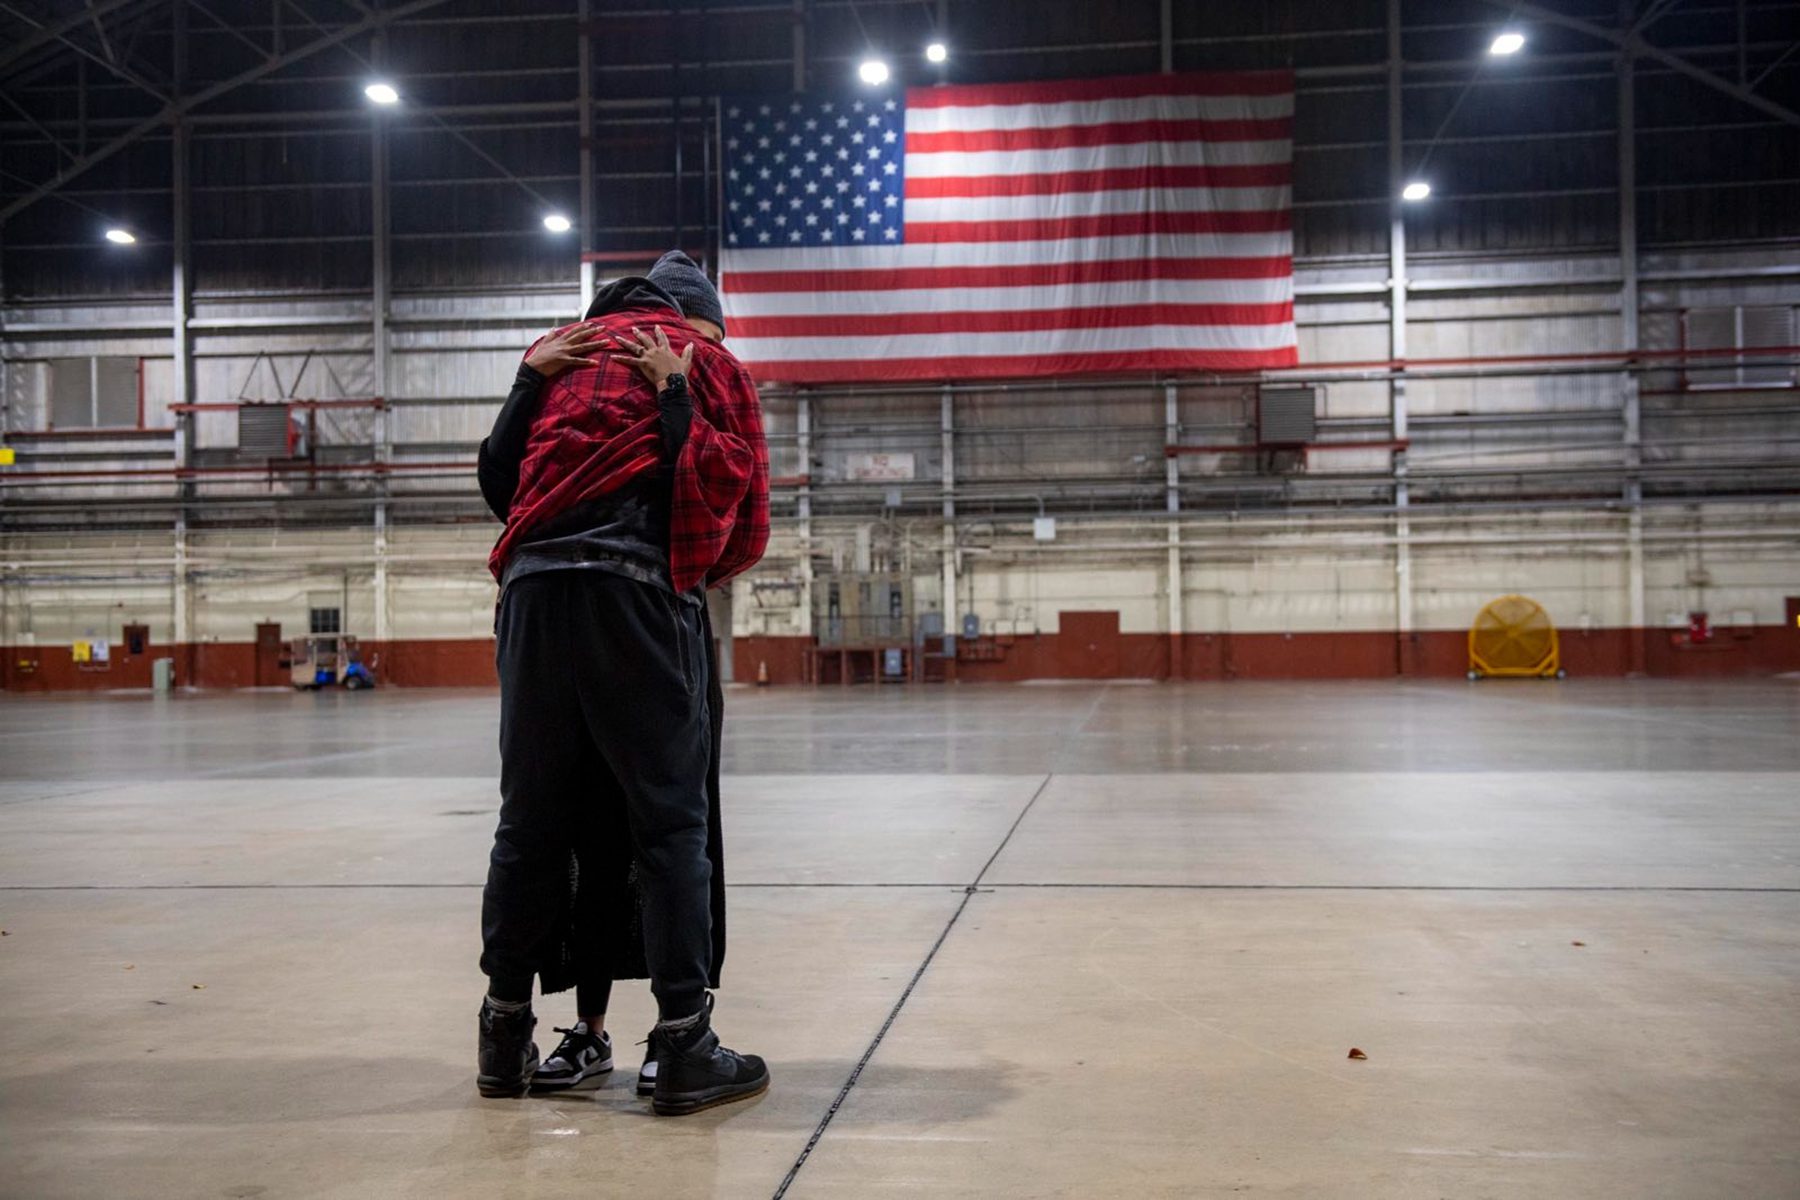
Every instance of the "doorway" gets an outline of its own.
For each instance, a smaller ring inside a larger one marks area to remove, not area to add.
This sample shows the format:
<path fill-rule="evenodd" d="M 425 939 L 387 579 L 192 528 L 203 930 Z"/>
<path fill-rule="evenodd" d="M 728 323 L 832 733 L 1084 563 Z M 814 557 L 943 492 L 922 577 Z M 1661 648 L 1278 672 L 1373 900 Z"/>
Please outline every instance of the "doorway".
<path fill-rule="evenodd" d="M 280 623 L 258 623 L 256 627 L 254 680 L 255 686 L 262 687 L 278 686 L 286 682 L 281 663 L 282 640 Z"/>
<path fill-rule="evenodd" d="M 1056 673 L 1059 677 L 1109 679 L 1118 677 L 1120 672 L 1120 614 L 1115 611 L 1098 612 L 1064 611 L 1059 614 L 1058 660 Z"/>

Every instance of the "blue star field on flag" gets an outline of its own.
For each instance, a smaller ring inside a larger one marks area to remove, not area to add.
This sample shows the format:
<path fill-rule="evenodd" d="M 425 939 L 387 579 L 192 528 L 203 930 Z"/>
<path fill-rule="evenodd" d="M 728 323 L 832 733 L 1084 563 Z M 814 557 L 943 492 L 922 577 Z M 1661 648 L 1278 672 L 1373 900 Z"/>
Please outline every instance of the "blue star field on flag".
<path fill-rule="evenodd" d="M 905 104 L 895 97 L 814 96 L 726 100 L 722 115 L 725 245 L 742 249 L 893 244 L 904 242 Z"/>

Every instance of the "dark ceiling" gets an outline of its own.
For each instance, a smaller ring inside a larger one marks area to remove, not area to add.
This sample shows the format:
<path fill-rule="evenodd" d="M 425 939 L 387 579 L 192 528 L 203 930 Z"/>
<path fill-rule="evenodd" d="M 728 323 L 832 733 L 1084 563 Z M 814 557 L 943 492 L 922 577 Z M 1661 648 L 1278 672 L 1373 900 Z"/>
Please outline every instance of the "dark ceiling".
<path fill-rule="evenodd" d="M 174 111 L 189 124 L 194 284 L 200 294 L 369 289 L 373 123 L 387 128 L 394 287 L 400 290 L 569 285 L 581 235 L 547 236 L 539 221 L 546 209 L 580 210 L 577 0 L 122 0 L 4 0 L 0 19 L 0 209 L 20 205 L 0 230 L 0 273 L 7 298 L 168 293 Z M 1800 238 L 1800 129 L 1779 115 L 1800 107 L 1800 4 L 1772 0 L 1544 0 L 1556 16 L 1599 27 L 1584 31 L 1526 10 L 1510 19 L 1531 38 L 1521 56 L 1496 63 L 1483 50 L 1514 7 L 1486 0 L 1405 0 L 1401 5 L 1405 155 L 1410 170 L 1428 157 L 1435 197 L 1408 216 L 1412 251 L 1425 255 L 1600 251 L 1617 242 L 1618 48 L 1600 34 L 1634 22 L 1646 44 L 1635 66 L 1639 234 L 1645 245 L 1750 244 Z M 676 242 L 706 253 L 712 240 L 710 148 L 714 96 L 791 91 L 798 43 L 809 88 L 853 88 L 855 63 L 873 49 L 892 61 L 897 85 L 1141 73 L 1161 69 L 1163 49 L 1159 0 L 781 1 L 648 5 L 592 0 L 595 251 L 619 262 Z M 1296 251 L 1303 262 L 1370 259 L 1386 253 L 1387 0 L 1269 0 L 1260 4 L 1170 3 L 1172 63 L 1177 70 L 1291 68 L 1296 72 Z M 373 113 L 360 90 L 376 74 L 393 77 L 405 96 L 400 107 Z M 108 223 L 132 227 L 141 244 L 118 252 L 99 240 Z M 952 50 L 941 75 L 920 53 L 936 37 Z M 1716 84 L 1681 74 L 1661 53 L 1716 78 Z"/>

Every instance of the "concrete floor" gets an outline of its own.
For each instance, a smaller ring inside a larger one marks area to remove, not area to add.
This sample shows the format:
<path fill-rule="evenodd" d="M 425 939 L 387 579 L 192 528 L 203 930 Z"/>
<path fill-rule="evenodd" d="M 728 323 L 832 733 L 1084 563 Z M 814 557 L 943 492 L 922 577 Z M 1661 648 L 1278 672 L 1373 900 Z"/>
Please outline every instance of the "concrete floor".
<path fill-rule="evenodd" d="M 718 1024 L 731 1042 L 769 1057 L 776 1083 L 764 1099 L 676 1122 L 649 1118 L 623 1070 L 599 1093 L 555 1100 L 481 1101 L 471 1086 L 477 914 L 496 770 L 491 692 L 0 698 L 0 1193 L 25 1197 L 776 1197 L 1183 1197 L 1241 1192 L 1294 1197 L 1794 1197 L 1800 1185 L 1800 681 L 1571 683 L 1095 685 L 732 692 L 725 797 L 733 924 Z M 643 985 L 622 986 L 610 1022 L 630 1068 L 652 1011 Z M 566 996 L 539 1003 L 542 1028 L 571 1018 Z"/>

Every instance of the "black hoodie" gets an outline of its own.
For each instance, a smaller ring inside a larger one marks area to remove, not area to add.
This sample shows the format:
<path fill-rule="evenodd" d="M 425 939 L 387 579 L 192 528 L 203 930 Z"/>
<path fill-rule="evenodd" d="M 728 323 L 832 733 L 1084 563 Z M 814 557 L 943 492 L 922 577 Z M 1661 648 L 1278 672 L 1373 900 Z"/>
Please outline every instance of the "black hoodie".
<path fill-rule="evenodd" d="M 568 511 L 544 528 L 532 541 L 521 544 L 508 561 L 501 587 L 519 577 L 551 569 L 602 569 L 673 591 L 668 560 L 669 499 L 673 464 L 686 440 L 692 413 L 691 399 L 684 388 L 669 388 L 659 395 L 664 468 L 625 488 Z M 478 481 L 485 501 L 498 520 L 507 520 L 545 377 L 521 362 L 512 388 L 478 454 Z M 583 319 L 629 309 L 667 308 L 680 316 L 680 307 L 665 290 L 643 277 L 625 277 L 598 289 Z"/>

